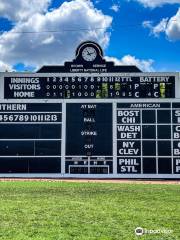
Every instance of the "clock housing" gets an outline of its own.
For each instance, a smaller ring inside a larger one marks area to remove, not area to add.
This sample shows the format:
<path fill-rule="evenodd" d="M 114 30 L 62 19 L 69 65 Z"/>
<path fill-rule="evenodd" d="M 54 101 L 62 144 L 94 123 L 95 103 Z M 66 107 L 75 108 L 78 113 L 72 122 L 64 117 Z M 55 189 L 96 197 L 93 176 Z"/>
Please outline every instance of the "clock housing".
<path fill-rule="evenodd" d="M 87 47 L 83 49 L 82 54 L 82 58 L 86 61 L 90 62 L 95 60 L 97 56 L 97 52 L 96 48 L 89 46 L 87 46 Z"/>
<path fill-rule="evenodd" d="M 103 56 L 103 52 L 101 47 L 96 43 L 91 41 L 87 41 L 89 42 L 84 42 L 80 44 L 76 51 L 76 60 L 77 62 L 81 62 L 87 65 L 91 64 L 102 63 L 104 62 Z"/>

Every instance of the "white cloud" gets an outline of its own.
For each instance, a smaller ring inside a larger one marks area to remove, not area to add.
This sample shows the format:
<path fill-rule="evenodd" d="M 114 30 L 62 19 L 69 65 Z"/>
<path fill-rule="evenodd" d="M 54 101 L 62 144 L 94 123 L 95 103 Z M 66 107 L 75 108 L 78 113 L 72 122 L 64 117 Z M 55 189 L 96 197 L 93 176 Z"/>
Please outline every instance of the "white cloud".
<path fill-rule="evenodd" d="M 153 22 L 151 21 L 144 21 L 143 23 L 143 27 L 145 28 L 149 28 L 151 30 L 151 34 L 152 34 L 157 37 L 158 37 L 161 32 L 165 32 L 168 22 L 168 18 L 164 18 L 155 26 L 153 26 Z"/>
<path fill-rule="evenodd" d="M 114 65 L 134 65 L 138 67 L 138 68 L 144 72 L 153 72 L 155 71 L 152 65 L 153 65 L 154 61 L 151 59 L 146 60 L 142 59 L 138 59 L 134 56 L 128 55 L 126 55 L 120 59 L 119 59 L 112 57 L 105 56 L 107 57 L 105 57 L 107 61 L 112 61 L 116 64 Z"/>
<path fill-rule="evenodd" d="M 142 4 L 143 4 L 144 7 L 148 7 L 152 8 L 159 7 L 166 4 L 177 4 L 179 3 L 180 5 L 180 0 L 135 0 L 133 1 L 137 1 Z M 129 0 L 127 1 L 131 1 L 133 0 Z"/>
<path fill-rule="evenodd" d="M 42 44 L 49 44 L 53 43 L 55 39 L 53 35 L 52 35 L 48 37 L 42 41 Z"/>
<path fill-rule="evenodd" d="M 145 21 L 143 22 L 143 26 L 150 29 L 151 33 L 152 34 L 157 37 L 159 36 L 159 34 L 164 32 L 168 38 L 170 40 L 177 41 L 175 40 L 180 40 L 180 7 L 176 15 L 169 19 L 167 18 L 163 18 L 158 24 L 154 26 L 152 21 Z"/>
<path fill-rule="evenodd" d="M 8 64 L 1 61 L 0 62 L 0 72 L 4 72 L 7 71 L 9 72 L 13 71 L 12 67 Z"/>
<path fill-rule="evenodd" d="M 113 4 L 110 9 L 114 11 L 115 12 L 119 12 L 120 8 L 120 5 L 118 4 Z"/>
<path fill-rule="evenodd" d="M 49 4 L 50 4 L 51 0 L 0 0 L 0 13 L 1 17 L 4 17 L 10 19 L 8 20 L 17 21 L 21 21 L 27 19 L 36 13 L 42 13 L 46 12 Z"/>
<path fill-rule="evenodd" d="M 81 41 L 90 40 L 96 41 L 104 47 L 108 44 L 110 35 L 106 30 L 111 26 L 112 18 L 109 16 L 105 15 L 100 11 L 95 8 L 91 1 L 85 0 L 73 0 L 69 2 L 65 2 L 58 8 L 46 13 L 35 13 L 30 17 L 21 21 L 17 22 L 15 26 L 11 31 L 3 33 L 0 37 L 0 58 L 4 62 L 13 65 L 18 62 L 22 62 L 26 65 L 39 66 L 46 64 L 62 64 L 66 60 L 71 60 L 74 56 L 74 51 Z M 38 32 L 33 34 L 24 34 L 21 32 Z M 51 32 L 47 33 L 48 30 L 53 30 L 58 31 L 55 33 Z M 14 5 L 14 12 L 16 9 Z"/>
<path fill-rule="evenodd" d="M 166 28 L 165 32 L 169 39 L 174 40 L 180 40 L 180 7 L 176 15 L 171 18 L 168 23 Z"/>
<path fill-rule="evenodd" d="M 148 28 L 151 29 L 153 25 L 153 21 L 150 21 L 146 20 L 145 22 L 144 20 L 142 24 L 144 28 Z"/>

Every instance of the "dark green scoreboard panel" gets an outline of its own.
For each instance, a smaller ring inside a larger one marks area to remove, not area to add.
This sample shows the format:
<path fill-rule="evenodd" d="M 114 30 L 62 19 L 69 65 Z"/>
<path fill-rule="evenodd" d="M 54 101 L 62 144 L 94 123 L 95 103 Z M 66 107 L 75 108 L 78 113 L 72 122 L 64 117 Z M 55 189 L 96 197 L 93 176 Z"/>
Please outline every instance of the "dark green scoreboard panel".
<path fill-rule="evenodd" d="M 129 173 L 134 174 L 172 174 L 172 173 L 176 174 L 180 173 L 180 158 L 179 160 L 180 152 L 180 103 L 144 103 L 140 104 L 118 103 L 117 106 L 117 143 L 118 173 L 125 174 Z"/>
<path fill-rule="evenodd" d="M 0 103 L 0 174 L 4 176 L 15 174 L 23 174 L 26 176 L 38 176 L 35 174 L 47 174 L 66 177 L 71 176 L 109 177 L 132 178 L 178 178 L 180 175 L 180 103 L 171 101 L 152 101 L 140 102 L 111 100 L 89 101 L 83 100 L 77 103 L 73 100 L 68 101 L 31 103 L 26 101 L 20 102 L 4 101 Z"/>
<path fill-rule="evenodd" d="M 113 111 L 111 103 L 67 103 L 66 112 L 66 173 L 83 174 L 104 174 L 113 173 L 113 128 L 112 111 Z"/>
<path fill-rule="evenodd" d="M 6 73 L 0 83 L 0 176 L 47 176 L 68 177 L 72 176 L 81 177 L 140 178 L 180 178 L 180 102 L 178 102 L 179 94 L 177 90 L 179 86 L 179 74 L 139 73 L 76 74 L 72 73 L 50 74 L 24 74 Z"/>
<path fill-rule="evenodd" d="M 61 104 L 37 103 L 18 104 L 14 103 L 0 103 L 0 173 L 57 173 L 61 172 L 61 152 L 62 112 L 62 108 Z"/>
<path fill-rule="evenodd" d="M 60 77 L 56 76 L 42 77 L 5 77 L 4 80 L 5 86 L 4 98 L 9 99 L 68 99 L 100 99 L 129 98 L 175 98 L 175 76 L 114 76 L 100 76 L 102 75 L 92 76 L 88 75 L 86 76 L 68 76 Z"/>

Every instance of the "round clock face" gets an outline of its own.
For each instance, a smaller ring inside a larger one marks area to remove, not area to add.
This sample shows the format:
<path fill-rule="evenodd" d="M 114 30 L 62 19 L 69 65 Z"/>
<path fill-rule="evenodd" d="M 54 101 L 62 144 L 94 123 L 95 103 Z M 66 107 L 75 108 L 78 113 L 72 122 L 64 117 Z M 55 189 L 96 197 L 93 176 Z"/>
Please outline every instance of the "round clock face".
<path fill-rule="evenodd" d="M 97 53 L 95 48 L 91 47 L 86 47 L 82 52 L 82 56 L 85 61 L 94 61 L 97 56 Z"/>

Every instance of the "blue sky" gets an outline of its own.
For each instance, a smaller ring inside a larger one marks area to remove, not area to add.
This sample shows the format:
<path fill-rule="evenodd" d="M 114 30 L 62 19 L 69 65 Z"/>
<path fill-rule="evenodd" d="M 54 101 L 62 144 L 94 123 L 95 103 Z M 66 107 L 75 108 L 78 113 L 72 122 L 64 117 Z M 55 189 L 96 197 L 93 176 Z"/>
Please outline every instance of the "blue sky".
<path fill-rule="evenodd" d="M 45 64 L 63 64 L 64 61 L 71 60 L 74 56 L 75 49 L 80 42 L 86 40 L 92 40 L 96 41 L 103 46 L 105 55 L 108 59 L 113 60 L 118 64 L 135 64 L 141 67 L 145 71 L 180 71 L 180 0 L 95 0 L 91 1 L 83 0 L 73 0 L 69 1 L 55 0 L 13 0 L 10 7 L 4 0 L 0 0 L 0 28 L 1 32 L 0 39 L 0 48 L 1 52 L 0 61 L 0 70 L 2 71 L 6 69 L 11 70 L 22 71 L 27 70 L 32 71 Z M 91 31 L 78 31 L 78 29 L 91 29 Z M 57 30 L 57 33 L 51 33 L 47 30 Z M 31 31 L 36 33 L 22 33 Z"/>

